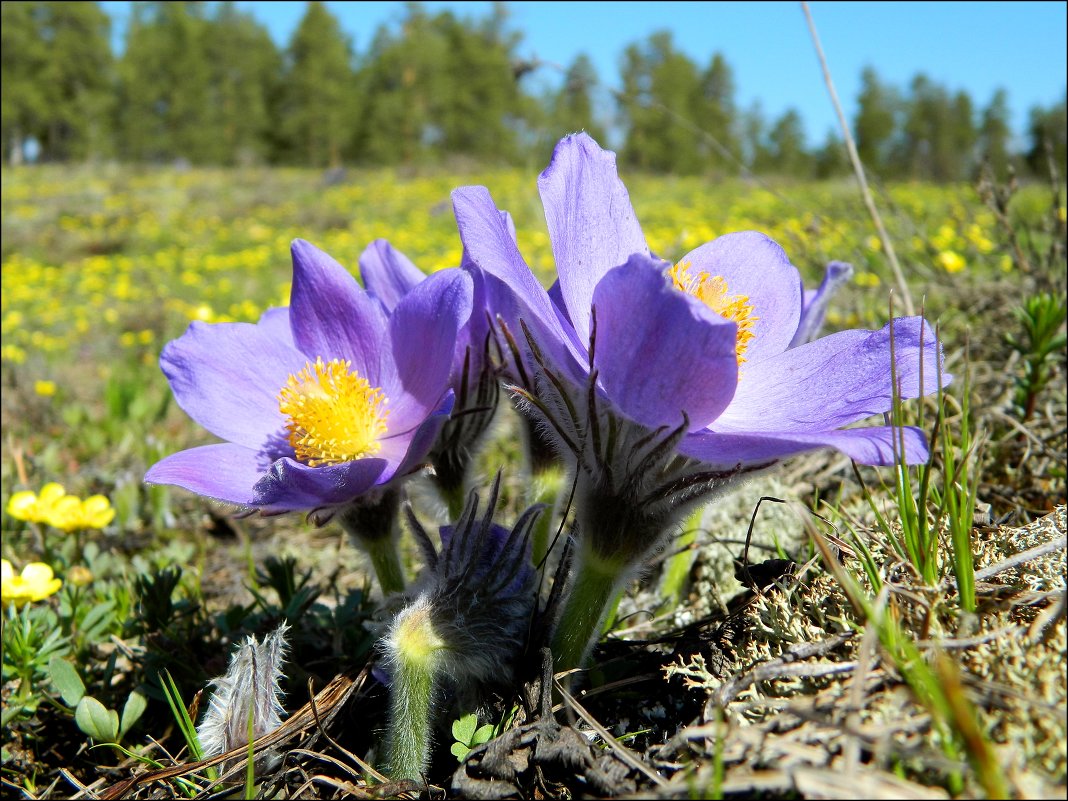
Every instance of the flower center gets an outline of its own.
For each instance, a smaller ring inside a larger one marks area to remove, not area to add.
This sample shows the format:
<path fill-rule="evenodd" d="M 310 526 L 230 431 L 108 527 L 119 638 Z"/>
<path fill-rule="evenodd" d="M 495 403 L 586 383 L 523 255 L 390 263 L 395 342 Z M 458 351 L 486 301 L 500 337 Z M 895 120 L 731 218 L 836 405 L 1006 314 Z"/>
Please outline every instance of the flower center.
<path fill-rule="evenodd" d="M 690 273 L 690 262 L 680 262 L 668 270 L 674 287 L 698 299 L 719 315 L 737 324 L 736 354 L 739 365 L 746 361 L 745 352 L 754 336 L 753 326 L 760 318 L 754 315 L 755 308 L 746 295 L 730 294 L 726 280 L 720 276 L 713 276 L 706 272 Z"/>
<path fill-rule="evenodd" d="M 280 412 L 288 417 L 289 440 L 298 459 L 312 467 L 351 461 L 377 453 L 382 448 L 377 439 L 385 433 L 388 410 L 381 408 L 388 402 L 380 388 L 374 387 L 355 371 L 350 371 L 349 360 L 333 359 L 326 363 L 318 356 L 313 366 L 310 362 L 297 374 L 291 374 L 278 396 Z"/>

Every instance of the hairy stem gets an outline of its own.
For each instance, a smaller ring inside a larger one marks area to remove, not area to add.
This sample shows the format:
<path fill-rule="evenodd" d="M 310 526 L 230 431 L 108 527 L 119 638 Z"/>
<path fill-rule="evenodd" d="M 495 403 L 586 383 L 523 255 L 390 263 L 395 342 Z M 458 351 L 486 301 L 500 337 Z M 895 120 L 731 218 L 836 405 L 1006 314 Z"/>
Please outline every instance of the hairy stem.
<path fill-rule="evenodd" d="M 552 641 L 552 650 L 557 671 L 583 667 L 602 630 L 603 625 L 614 599 L 626 573 L 626 566 L 613 563 L 598 556 L 584 548 L 577 556 L 573 569 L 573 578 L 562 613 L 556 624 Z"/>
<path fill-rule="evenodd" d="M 387 760 L 389 775 L 394 779 L 422 780 L 430 761 L 433 709 L 440 668 L 440 654 L 443 644 L 434 632 L 426 608 L 416 605 L 407 609 L 399 616 L 388 641 L 391 674 Z"/>

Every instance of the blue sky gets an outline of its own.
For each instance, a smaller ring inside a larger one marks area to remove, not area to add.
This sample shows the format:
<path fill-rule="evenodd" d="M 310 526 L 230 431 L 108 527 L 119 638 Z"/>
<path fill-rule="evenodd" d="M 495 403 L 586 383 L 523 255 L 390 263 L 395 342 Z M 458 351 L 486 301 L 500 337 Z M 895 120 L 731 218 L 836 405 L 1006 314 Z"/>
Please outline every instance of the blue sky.
<path fill-rule="evenodd" d="M 1065 92 L 1068 57 L 1068 3 L 1058 2 L 817 2 L 810 6 L 839 96 L 852 120 L 862 67 L 872 65 L 884 81 L 904 89 L 918 71 L 954 91 L 965 89 L 981 109 L 999 86 L 1008 91 L 1014 131 L 1024 133 L 1029 108 L 1057 102 Z M 811 144 L 818 144 L 837 123 L 799 2 L 571 2 L 510 2 L 512 27 L 524 33 L 517 54 L 547 62 L 527 85 L 534 90 L 558 85 L 561 71 L 580 51 L 589 54 L 604 85 L 619 87 L 619 59 L 625 47 L 660 29 L 672 31 L 676 45 L 703 67 L 717 50 L 723 53 L 734 72 L 737 104 L 745 109 L 758 100 L 767 119 L 774 119 L 792 106 L 801 112 Z M 360 54 L 365 52 L 378 25 L 398 22 L 404 14 L 404 2 L 327 2 Z M 284 47 L 304 12 L 304 2 L 236 2 L 264 23 L 278 44 Z M 460 16 L 485 16 L 491 7 L 491 2 L 434 2 L 422 3 L 432 10 L 451 8 Z M 113 21 L 119 50 L 130 2 L 103 2 Z"/>

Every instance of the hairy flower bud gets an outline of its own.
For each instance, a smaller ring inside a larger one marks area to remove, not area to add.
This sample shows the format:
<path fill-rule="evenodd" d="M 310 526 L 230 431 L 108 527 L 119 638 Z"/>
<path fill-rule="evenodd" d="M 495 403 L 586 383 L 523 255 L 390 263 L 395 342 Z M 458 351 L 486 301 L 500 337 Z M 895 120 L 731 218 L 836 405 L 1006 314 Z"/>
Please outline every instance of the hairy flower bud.
<path fill-rule="evenodd" d="M 446 700 L 469 712 L 490 686 L 505 686 L 512 679 L 535 603 L 535 573 L 530 563 L 529 536 L 540 509 L 534 506 L 522 515 L 511 531 L 492 523 L 500 477 L 493 488 L 485 516 L 478 518 L 478 496 L 473 492 L 456 526 L 441 528 L 442 547 L 440 553 L 413 516 L 411 522 L 428 567 L 412 590 L 410 602 L 398 612 L 380 646 L 390 686 L 389 769 L 394 778 L 420 779 L 429 762 L 434 718 Z"/>
<path fill-rule="evenodd" d="M 207 711 L 196 731 L 205 757 L 226 753 L 249 743 L 251 718 L 251 738 L 256 739 L 281 726 L 283 710 L 279 683 L 283 675 L 282 667 L 288 648 L 286 637 L 289 627 L 284 621 L 260 642 L 250 636 L 234 650 L 226 674 L 211 681 L 209 685 L 214 688 Z"/>

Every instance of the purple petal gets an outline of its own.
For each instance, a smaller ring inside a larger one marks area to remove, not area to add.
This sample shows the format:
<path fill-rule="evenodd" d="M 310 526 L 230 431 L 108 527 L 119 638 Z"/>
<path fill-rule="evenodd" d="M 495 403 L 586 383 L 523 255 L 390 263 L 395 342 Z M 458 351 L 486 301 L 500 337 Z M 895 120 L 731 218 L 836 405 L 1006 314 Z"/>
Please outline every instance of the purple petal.
<path fill-rule="evenodd" d="M 572 360 L 563 358 L 568 352 L 578 364 L 587 361 L 585 344 L 579 344 L 572 329 L 565 329 L 548 295 L 524 261 L 486 187 L 471 186 L 457 188 L 452 194 L 455 214 L 461 238 L 470 263 L 502 282 L 510 289 L 519 307 L 517 311 L 539 336 L 539 345 L 558 362 L 565 363 Z M 522 331 L 516 327 L 511 331 L 522 345 Z M 506 320 L 511 328 L 513 321 Z"/>
<path fill-rule="evenodd" d="M 814 340 L 822 327 L 830 300 L 839 289 L 850 281 L 854 271 L 852 265 L 844 262 L 832 261 L 827 265 L 824 277 L 818 289 L 803 292 L 803 307 L 799 325 L 791 344 L 791 348 Z"/>
<path fill-rule="evenodd" d="M 735 398 L 714 424 L 717 431 L 747 432 L 764 431 L 815 431 L 837 428 L 873 415 L 890 411 L 892 404 L 890 345 L 890 328 L 890 324 L 878 331 L 858 330 L 843 331 L 792 349 L 761 362 L 743 364 Z M 902 398 L 912 398 L 936 391 L 938 349 L 933 329 L 920 318 L 899 318 L 893 322 L 896 371 Z M 921 352 L 923 356 L 924 387 L 919 386 Z M 943 376 L 943 385 L 952 377 Z"/>
<path fill-rule="evenodd" d="M 278 392 L 285 386 L 290 374 L 303 368 L 306 358 L 294 347 L 290 338 L 277 335 L 284 315 L 273 313 L 265 316 L 259 324 L 237 323 L 208 324 L 193 322 L 181 337 L 168 343 L 163 350 L 160 363 L 179 405 L 193 420 L 218 437 L 254 450 L 261 448 L 269 438 L 284 427 L 285 419 L 279 410 Z"/>
<path fill-rule="evenodd" d="M 402 435 L 381 440 L 381 449 L 378 456 L 386 460 L 389 465 L 383 473 L 379 483 L 391 480 L 396 476 L 404 476 L 419 468 L 425 460 L 454 406 L 454 394 L 450 389 L 439 405 L 418 426 L 414 431 L 406 432 Z"/>
<path fill-rule="evenodd" d="M 538 182 L 564 300 L 580 341 L 589 341 L 590 311 L 595 287 L 609 269 L 623 264 L 635 253 L 649 255 L 649 250 L 624 185 L 617 176 L 615 153 L 603 150 L 588 134 L 580 133 L 565 137 L 557 144 L 550 164 L 540 177 Z"/>
<path fill-rule="evenodd" d="M 753 314 L 758 318 L 752 329 L 753 335 L 745 354 L 748 365 L 786 350 L 797 331 L 801 310 L 801 281 L 798 271 L 789 261 L 783 249 L 764 234 L 748 231 L 724 235 L 695 249 L 681 259 L 680 264 L 688 262 L 691 276 L 702 271 L 726 279 L 729 295 L 746 295 L 753 306 Z"/>
<path fill-rule="evenodd" d="M 452 371 L 457 334 L 470 317 L 472 301 L 472 279 L 465 271 L 453 268 L 441 271 L 428 277 L 405 296 L 394 310 L 389 320 L 389 339 L 392 354 L 385 354 L 381 372 L 383 379 L 382 387 L 389 401 L 390 414 L 388 422 L 390 433 L 409 430 L 419 424 L 439 403 L 447 387 Z"/>
<path fill-rule="evenodd" d="M 325 362 L 336 357 L 351 360 L 351 368 L 375 386 L 379 386 L 378 355 L 386 329 L 387 320 L 380 303 L 365 292 L 348 272 L 330 256 L 304 240 L 297 239 L 292 244 L 293 268 L 293 283 L 291 295 L 291 322 L 296 345 L 313 361 L 320 356 Z"/>
<path fill-rule="evenodd" d="M 266 310 L 261 316 L 258 325 L 266 334 L 280 342 L 284 343 L 296 350 L 292 334 L 289 307 L 275 307 Z"/>
<path fill-rule="evenodd" d="M 388 310 L 392 310 L 407 293 L 425 278 L 425 274 L 421 271 L 400 251 L 395 248 L 385 239 L 378 239 L 368 245 L 359 258 L 360 273 L 366 289 L 380 299 Z"/>
<path fill-rule="evenodd" d="M 679 446 L 680 452 L 716 467 L 727 469 L 771 463 L 799 453 L 825 447 L 833 447 L 860 464 L 877 465 L 891 465 L 895 463 L 895 449 L 900 450 L 901 444 L 899 437 L 904 439 L 904 462 L 908 464 L 926 463 L 929 455 L 926 439 L 921 429 L 910 427 L 897 428 L 884 426 L 806 433 L 782 432 L 742 433 L 719 433 L 708 430 L 690 433 Z"/>
<path fill-rule="evenodd" d="M 146 483 L 175 485 L 210 498 L 242 506 L 255 505 L 254 487 L 271 465 L 271 460 L 260 453 L 237 445 L 225 443 L 203 446 L 181 451 L 164 458 L 149 469 L 145 477 Z"/>
<path fill-rule="evenodd" d="M 635 255 L 623 266 L 608 271 L 595 290 L 593 300 L 596 311 L 595 367 L 608 397 L 627 417 L 652 428 L 679 425 L 686 413 L 692 428 L 704 428 L 730 403 L 737 381 L 736 324 L 724 320 L 695 298 L 673 289 L 663 274 L 661 263 L 647 256 Z"/>
<path fill-rule="evenodd" d="M 287 457 L 275 461 L 254 486 L 254 497 L 250 504 L 268 511 L 278 512 L 315 509 L 349 502 L 375 486 L 387 465 L 386 459 L 368 458 L 337 464 L 312 467 Z"/>

